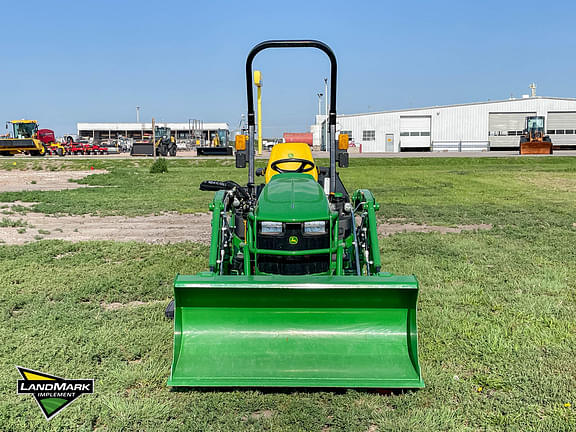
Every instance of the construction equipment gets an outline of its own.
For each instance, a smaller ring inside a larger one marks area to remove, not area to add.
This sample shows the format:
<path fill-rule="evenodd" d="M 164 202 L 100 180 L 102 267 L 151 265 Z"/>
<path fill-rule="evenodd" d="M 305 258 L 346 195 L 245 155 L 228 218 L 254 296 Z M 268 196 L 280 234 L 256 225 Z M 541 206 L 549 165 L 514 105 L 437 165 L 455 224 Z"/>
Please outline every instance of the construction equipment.
<path fill-rule="evenodd" d="M 66 153 L 66 149 L 64 145 L 56 140 L 54 131 L 50 129 L 38 129 L 38 138 L 44 145 L 47 154 L 52 155 L 64 156 Z"/>
<path fill-rule="evenodd" d="M 336 140 L 336 57 L 328 46 L 318 41 L 268 41 L 255 46 L 249 54 L 246 64 L 248 107 L 248 141 L 243 133 L 236 137 L 236 167 L 249 169 L 247 186 L 230 181 L 203 181 L 199 189 L 216 192 L 212 204 L 212 238 L 209 256 L 209 270 L 195 275 L 177 275 L 174 284 L 174 301 L 167 307 L 166 316 L 174 316 L 174 355 L 168 386 L 233 387 L 337 387 L 420 388 L 424 386 L 418 360 L 416 313 L 418 282 L 414 276 L 398 276 L 382 271 L 375 212 L 380 208 L 370 190 L 360 189 L 349 195 L 335 168 L 348 166 L 348 136 L 342 133 Z M 330 167 L 317 167 L 307 143 L 280 143 L 273 148 L 266 168 L 255 170 L 255 120 L 252 90 L 252 60 L 264 48 L 313 47 L 325 52 L 331 61 L 330 136 Z M 263 184 L 256 184 L 255 175 L 264 177 Z"/>
<path fill-rule="evenodd" d="M 544 116 L 528 116 L 526 119 L 526 127 L 523 134 L 520 138 L 520 155 L 541 154 L 551 155 L 553 151 L 550 137 L 544 134 Z"/>
<path fill-rule="evenodd" d="M 6 129 L 9 129 L 10 125 L 12 126 L 12 131 L 11 136 L 0 138 L 0 155 L 5 156 L 11 156 L 22 153 L 34 156 L 44 156 L 46 153 L 46 148 L 38 136 L 38 122 L 35 120 L 14 120 L 6 122 Z"/>
<path fill-rule="evenodd" d="M 154 145 L 156 148 L 156 156 L 176 156 L 177 148 L 175 139 L 171 134 L 171 129 L 167 127 L 163 127 L 155 126 L 154 131 L 154 140 L 151 139 L 142 141 L 134 141 L 131 151 L 131 155 L 136 156 L 154 156 Z"/>
<path fill-rule="evenodd" d="M 211 146 L 203 146 L 197 147 L 197 155 L 208 156 L 229 156 L 233 155 L 233 149 L 228 143 L 228 130 L 222 129 L 218 129 L 213 135 L 211 141 Z"/>

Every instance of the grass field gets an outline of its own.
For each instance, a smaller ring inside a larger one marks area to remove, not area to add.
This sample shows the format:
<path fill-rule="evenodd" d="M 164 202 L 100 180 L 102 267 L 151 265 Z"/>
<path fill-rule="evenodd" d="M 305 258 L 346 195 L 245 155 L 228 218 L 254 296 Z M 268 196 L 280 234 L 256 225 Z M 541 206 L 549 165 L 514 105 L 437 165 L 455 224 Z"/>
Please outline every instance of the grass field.
<path fill-rule="evenodd" d="M 350 168 L 340 173 L 348 189 L 370 187 L 381 203 L 380 219 L 402 218 L 407 222 L 447 225 L 492 223 L 493 230 L 455 234 L 423 233 L 398 234 L 380 240 L 384 269 L 399 274 L 417 274 L 421 283 L 419 310 L 420 358 L 426 389 L 391 395 L 360 391 L 197 391 L 171 392 L 165 385 L 171 364 L 172 322 L 165 320 L 162 313 L 171 295 L 171 281 L 176 273 L 192 273 L 205 269 L 208 248 L 194 244 L 152 245 L 138 243 L 41 241 L 22 246 L 0 246 L 0 390 L 0 430 L 173 430 L 228 431 L 234 430 L 355 431 L 517 430 L 567 431 L 576 429 L 576 158 L 538 158 L 426 159 L 352 159 Z M 24 200 L 38 203 L 34 209 L 47 213 L 140 215 L 164 211 L 205 212 L 212 195 L 196 190 L 203 179 L 244 179 L 245 173 L 232 167 L 232 161 L 170 161 L 168 174 L 149 174 L 149 161 L 16 161 L 0 161 L 0 169 L 107 169 L 110 173 L 88 177 L 80 182 L 106 187 L 50 192 L 0 193 L 0 201 Z M 96 378 L 96 394 L 82 396 L 48 424 L 30 396 L 16 396 L 17 365 L 69 378 Z"/>

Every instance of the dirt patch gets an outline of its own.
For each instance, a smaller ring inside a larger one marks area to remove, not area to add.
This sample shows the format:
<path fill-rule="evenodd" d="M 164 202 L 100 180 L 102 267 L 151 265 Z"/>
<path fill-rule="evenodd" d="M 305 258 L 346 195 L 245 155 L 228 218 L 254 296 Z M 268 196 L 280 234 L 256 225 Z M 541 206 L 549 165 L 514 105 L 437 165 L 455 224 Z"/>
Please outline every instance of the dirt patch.
<path fill-rule="evenodd" d="M 114 302 L 110 303 L 104 302 L 99 302 L 101 307 L 106 310 L 116 310 L 126 308 L 132 308 L 147 305 L 159 303 L 166 303 L 166 300 L 156 300 L 147 302 L 139 301 L 133 301 L 126 303 Z"/>
<path fill-rule="evenodd" d="M 132 217 L 118 216 L 110 216 L 104 217 L 85 215 L 56 217 L 34 212 L 2 216 L 19 226 L 8 226 L 0 227 L 0 244 L 23 244 L 34 241 L 46 239 L 57 239 L 75 242 L 96 240 L 135 241 L 157 244 L 163 244 L 190 241 L 208 245 L 210 241 L 211 229 L 211 214 L 186 214 L 168 213 L 157 215 Z M 10 205 L 19 205 L 17 202 Z M 9 225 L 8 221 L 3 225 Z"/>
<path fill-rule="evenodd" d="M 437 226 L 422 224 L 421 225 L 413 223 L 380 223 L 378 226 L 378 233 L 383 236 L 390 236 L 396 234 L 410 232 L 418 232 L 423 233 L 438 232 L 442 234 L 451 233 L 460 233 L 463 231 L 468 231 L 489 230 L 494 227 L 490 224 L 459 225 L 455 227 Z"/>
<path fill-rule="evenodd" d="M 209 246 L 211 233 L 211 213 L 188 214 L 166 213 L 155 215 L 130 217 L 122 216 L 108 216 L 104 217 L 88 215 L 62 216 L 47 215 L 35 212 L 10 212 L 13 207 L 30 207 L 33 203 L 13 202 L 5 207 L 6 214 L 0 214 L 0 244 L 20 244 L 47 239 L 57 239 L 75 242 L 99 240 L 108 240 L 124 242 L 135 241 L 156 244 L 163 244 L 190 241 Z M 410 223 L 394 220 L 394 222 L 382 223 L 378 225 L 378 233 L 383 236 L 409 232 L 420 232 L 424 233 L 437 232 L 444 234 L 493 229 L 491 224 L 461 225 L 454 227 L 438 226 Z M 58 259 L 63 258 L 67 255 L 61 255 Z"/>
<path fill-rule="evenodd" d="M 79 184 L 68 180 L 79 180 L 93 174 L 104 174 L 109 171 L 103 170 L 67 171 L 26 171 L 22 170 L 18 171 L 14 170 L 10 171 L 4 170 L 0 170 L 0 192 L 37 191 L 50 191 L 91 187 L 90 185 Z"/>

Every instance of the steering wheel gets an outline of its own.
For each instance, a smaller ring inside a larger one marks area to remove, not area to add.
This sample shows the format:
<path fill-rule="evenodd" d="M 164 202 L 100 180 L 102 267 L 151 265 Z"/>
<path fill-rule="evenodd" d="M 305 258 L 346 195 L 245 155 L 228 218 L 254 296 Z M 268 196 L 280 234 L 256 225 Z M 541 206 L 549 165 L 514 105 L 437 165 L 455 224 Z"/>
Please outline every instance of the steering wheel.
<path fill-rule="evenodd" d="M 270 168 L 275 171 L 279 173 L 305 173 L 310 171 L 314 169 L 315 165 L 312 161 L 306 159 L 296 158 L 287 158 L 281 159 L 275 161 L 271 163 Z M 278 165 L 285 163 L 300 163 L 300 166 L 295 169 L 287 169 L 278 167 Z"/>

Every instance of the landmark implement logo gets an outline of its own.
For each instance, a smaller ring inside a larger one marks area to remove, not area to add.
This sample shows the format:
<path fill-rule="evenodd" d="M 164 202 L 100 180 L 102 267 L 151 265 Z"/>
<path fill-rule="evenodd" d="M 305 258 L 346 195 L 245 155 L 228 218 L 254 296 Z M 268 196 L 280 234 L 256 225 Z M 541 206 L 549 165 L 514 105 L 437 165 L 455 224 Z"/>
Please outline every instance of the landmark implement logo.
<path fill-rule="evenodd" d="M 16 366 L 22 378 L 17 381 L 17 394 L 31 394 L 35 399 L 46 419 L 50 420 L 63 409 L 84 393 L 94 393 L 94 379 L 67 379 L 34 370 Z"/>

